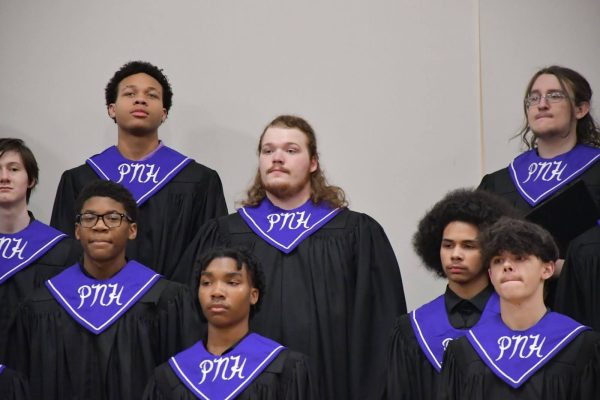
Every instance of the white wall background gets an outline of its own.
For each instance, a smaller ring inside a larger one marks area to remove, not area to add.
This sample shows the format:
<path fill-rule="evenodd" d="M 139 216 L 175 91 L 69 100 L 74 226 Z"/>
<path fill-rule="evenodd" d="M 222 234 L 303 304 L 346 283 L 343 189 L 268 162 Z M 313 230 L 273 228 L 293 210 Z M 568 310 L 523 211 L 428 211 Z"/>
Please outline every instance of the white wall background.
<path fill-rule="evenodd" d="M 595 0 L 529 0 L 434 0 L 426 2 L 406 0 L 341 1 L 237 0 L 116 1 L 88 2 L 61 0 L 46 2 L 27 0 L 0 0 L 0 136 L 22 137 L 33 150 L 41 167 L 41 179 L 29 206 L 39 219 L 48 222 L 59 174 L 116 142 L 116 127 L 106 114 L 102 90 L 114 71 L 129 60 L 144 59 L 163 67 L 174 89 L 174 106 L 159 134 L 166 143 L 220 172 L 231 211 L 255 173 L 257 139 L 265 124 L 282 112 L 303 115 L 317 130 L 322 162 L 330 181 L 346 189 L 353 209 L 372 215 L 384 226 L 399 258 L 409 308 L 413 308 L 439 294 L 445 285 L 422 268 L 409 243 L 419 218 L 450 188 L 478 185 L 482 173 L 505 166 L 519 151 L 519 141 L 507 142 L 522 121 L 521 100 L 526 81 L 539 67 L 556 62 L 579 70 L 600 91 L 599 2 Z"/>

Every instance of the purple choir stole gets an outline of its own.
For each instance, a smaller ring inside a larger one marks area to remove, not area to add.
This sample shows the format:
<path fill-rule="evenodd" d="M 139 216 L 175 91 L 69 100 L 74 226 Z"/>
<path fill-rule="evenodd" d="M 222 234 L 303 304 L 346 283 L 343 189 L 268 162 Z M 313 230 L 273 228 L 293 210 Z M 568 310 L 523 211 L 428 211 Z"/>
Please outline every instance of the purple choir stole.
<path fill-rule="evenodd" d="M 32 221 L 26 228 L 19 232 L 12 234 L 0 234 L 0 285 L 16 273 L 34 262 L 45 254 L 62 239 L 66 237 L 65 234 L 57 230 L 38 221 Z"/>
<path fill-rule="evenodd" d="M 189 158 L 166 146 L 162 146 L 146 159 L 139 161 L 128 160 L 120 154 L 116 146 L 112 146 L 101 153 L 93 156 L 86 161 L 101 179 L 109 180 L 123 185 L 131 192 L 139 207 L 163 187 L 181 171 L 192 160 Z"/>
<path fill-rule="evenodd" d="M 210 400 L 222 400 L 233 399 L 243 391 L 277 356 L 285 347 L 269 339 L 252 332 L 244 338 L 230 351 L 220 356 L 212 355 L 206 350 L 202 341 L 198 342 L 193 346 L 176 355 L 169 360 L 170 367 L 190 391 L 199 399 Z"/>
<path fill-rule="evenodd" d="M 533 207 L 554 193 L 566 184 L 579 176 L 600 159 L 600 149 L 579 144 L 566 153 L 550 159 L 544 159 L 538 156 L 536 149 L 529 150 L 515 158 L 509 166 L 509 173 L 519 193 Z"/>
<path fill-rule="evenodd" d="M 443 294 L 432 301 L 420 307 L 409 314 L 412 327 L 418 342 L 423 352 L 434 368 L 439 372 L 441 370 L 444 353 L 449 342 L 463 336 L 467 333 L 468 329 L 457 329 L 452 326 L 449 321 L 445 306 Z M 500 311 L 498 294 L 492 293 L 478 322 L 478 324 L 493 315 L 497 315 Z"/>
<path fill-rule="evenodd" d="M 518 388 L 540 369 L 583 331 L 591 329 L 560 313 L 548 312 L 535 326 L 523 331 L 513 331 L 503 323 L 499 313 L 478 324 L 468 332 L 467 338 L 484 363 L 502 380 L 513 388 Z"/>
<path fill-rule="evenodd" d="M 274 205 L 265 197 L 257 207 L 241 207 L 238 212 L 250 228 L 267 243 L 287 254 L 294 250 L 300 243 L 328 222 L 340 212 L 342 208 L 332 208 L 322 203 L 315 205 L 310 199 L 300 207 L 292 210 L 284 210 Z"/>
<path fill-rule="evenodd" d="M 53 296 L 71 317 L 82 326 L 95 334 L 100 334 L 114 323 L 146 293 L 158 280 L 161 276 L 152 270 L 134 261 L 130 261 L 116 274 L 107 280 L 97 280 L 83 273 L 83 267 L 79 264 L 75 264 L 56 276 L 46 281 L 46 285 Z"/>

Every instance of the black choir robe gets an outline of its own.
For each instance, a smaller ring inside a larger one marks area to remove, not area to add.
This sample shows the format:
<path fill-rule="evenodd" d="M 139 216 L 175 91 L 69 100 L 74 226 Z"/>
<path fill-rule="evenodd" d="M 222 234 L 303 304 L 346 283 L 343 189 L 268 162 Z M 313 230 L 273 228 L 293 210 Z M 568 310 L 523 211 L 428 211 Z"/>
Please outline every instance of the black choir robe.
<path fill-rule="evenodd" d="M 81 247 L 79 242 L 67 237 L 58 242 L 41 257 L 16 273 L 0 285 L 0 364 L 4 359 L 7 346 L 12 346 L 7 341 L 9 328 L 13 322 L 20 304 L 36 289 L 44 285 L 45 281 L 58 274 L 78 261 L 81 255 Z M 33 216 L 30 212 L 31 219 L 34 220 Z"/>
<path fill-rule="evenodd" d="M 425 355 L 415 335 L 411 322 L 411 314 L 406 314 L 399 317 L 393 330 L 389 341 L 385 377 L 385 384 L 382 399 L 391 400 L 435 400 L 438 379 L 440 375 Z M 447 288 L 445 295 L 446 314 L 440 317 L 448 318 L 453 327 L 459 329 L 465 329 L 465 333 L 478 322 L 494 289 L 490 284 L 489 286 L 473 298 L 473 302 L 466 300 L 456 303 L 459 297 Z M 452 323 L 453 319 L 457 321 L 464 320 L 460 327 Z M 463 308 L 462 304 L 470 304 Z"/>
<path fill-rule="evenodd" d="M 522 216 L 524 216 L 534 209 L 519 193 L 509 173 L 508 167 L 507 167 L 484 176 L 478 188 L 492 192 L 500 196 L 513 205 Z M 600 162 L 596 162 L 585 171 L 578 177 L 561 188 L 551 196 L 547 198 L 535 207 L 539 207 L 556 195 L 579 181 L 583 181 L 596 205 L 600 208 Z M 545 302 L 550 308 L 554 304 L 556 288 L 558 284 L 556 279 L 552 279 L 545 284 Z"/>
<path fill-rule="evenodd" d="M 306 357 L 299 353 L 285 349 L 248 385 L 235 399 L 240 400 L 320 400 L 317 390 L 317 385 L 311 373 Z M 180 380 L 167 362 L 156 368 L 146 387 L 143 397 L 144 400 L 194 400 L 198 398 Z"/>
<path fill-rule="evenodd" d="M 570 244 L 562 271 L 558 283 L 554 305 L 556 311 L 567 315 L 579 322 L 596 330 L 600 331 L 600 227 L 596 226 L 573 240 Z"/>
<path fill-rule="evenodd" d="M 600 333 L 592 331 L 584 331 L 517 389 L 511 387 L 495 375 L 483 362 L 466 337 L 451 341 L 446 349 L 438 390 L 438 400 L 518 400 L 588 400 L 600 398 Z"/>
<path fill-rule="evenodd" d="M 523 215 L 531 211 L 533 208 L 520 194 L 514 184 L 507 167 L 484 176 L 478 188 L 492 192 L 499 195 L 511 204 Z M 600 207 L 600 162 L 596 162 L 578 177 L 559 190 L 561 191 L 582 179 L 596 204 Z M 547 201 L 557 193 L 546 199 L 537 206 Z"/>
<path fill-rule="evenodd" d="M 191 160 L 175 177 L 143 204 L 139 207 L 137 239 L 128 242 L 127 257 L 136 260 L 163 275 L 168 279 L 184 283 L 181 277 L 189 275 L 189 271 L 176 271 L 177 262 L 198 230 L 206 221 L 226 214 L 227 210 L 221 182 L 217 172 Z M 90 166 L 85 164 L 63 173 L 58 187 L 52 212 L 51 225 L 70 235 L 74 234 L 75 213 L 74 206 L 75 200 L 84 186 L 92 181 L 100 179 Z M 181 268 L 191 268 L 191 266 L 181 265 Z"/>
<path fill-rule="evenodd" d="M 303 241 L 288 255 L 270 245 L 252 231 L 237 212 L 210 222 L 203 227 L 182 259 L 186 263 L 192 263 L 202 251 L 217 246 L 243 245 L 251 249 L 254 255 L 260 260 L 266 278 L 266 291 L 260 312 L 255 315 L 250 323 L 251 330 L 274 340 L 293 350 L 306 354 L 323 387 L 325 399 L 362 399 L 375 397 L 382 382 L 387 339 L 397 316 L 406 313 L 404 293 L 398 264 L 392 248 L 381 226 L 369 216 L 345 209 Z M 195 272 L 190 278 L 190 287 L 197 287 L 198 283 Z"/>
<path fill-rule="evenodd" d="M 58 303 L 45 286 L 34 292 L 30 298 L 20 307 L 17 318 L 9 338 L 11 344 L 6 364 L 28 376 L 32 398 L 37 400 L 48 399 L 64 400 L 68 399 L 109 400 L 140 399 L 146 383 L 155 367 L 164 362 L 171 356 L 195 343 L 200 337 L 197 314 L 194 308 L 191 294 L 185 286 L 161 278 L 128 310 L 112 325 L 97 336 L 82 326 Z"/>
<path fill-rule="evenodd" d="M 8 368 L 4 368 L 0 374 L 0 400 L 31 400 L 27 383 L 24 377 L 17 372 Z"/>

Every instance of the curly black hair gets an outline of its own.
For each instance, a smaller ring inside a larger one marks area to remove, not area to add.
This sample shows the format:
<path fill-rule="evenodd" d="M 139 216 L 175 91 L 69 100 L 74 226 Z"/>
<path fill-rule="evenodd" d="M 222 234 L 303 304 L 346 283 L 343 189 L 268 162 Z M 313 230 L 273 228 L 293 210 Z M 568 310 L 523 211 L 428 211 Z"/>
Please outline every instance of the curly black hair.
<path fill-rule="evenodd" d="M 559 256 L 559 250 L 551 234 L 546 230 L 540 226 L 531 222 L 519 219 L 504 217 L 499 219 L 496 223 L 484 229 L 480 234 L 480 242 L 482 257 L 485 267 L 489 268 L 491 259 L 505 251 L 520 256 L 536 256 L 544 262 L 556 261 Z"/>
<path fill-rule="evenodd" d="M 246 247 L 216 247 L 208 250 L 201 254 L 197 262 L 199 266 L 194 275 L 195 293 L 198 293 L 201 273 L 206 270 L 208 266 L 214 259 L 221 258 L 230 258 L 236 261 L 237 270 L 241 270 L 245 266 L 247 270 L 251 287 L 258 289 L 259 295 L 257 302 L 250 307 L 250 319 L 259 311 L 265 292 L 265 280 L 261 265 L 258 259 Z M 206 320 L 203 314 L 201 319 Z"/>
<path fill-rule="evenodd" d="M 121 81 L 129 76 L 141 73 L 145 73 L 158 81 L 162 88 L 162 96 L 163 106 L 167 111 L 167 115 L 172 105 L 172 101 L 173 93 L 169 82 L 163 70 L 148 62 L 144 61 L 130 61 L 122 66 L 113 76 L 109 81 L 105 89 L 105 98 L 107 107 L 111 104 L 115 103 L 118 95 L 118 86 Z"/>
<path fill-rule="evenodd" d="M 107 197 L 112 199 L 122 205 L 126 213 L 133 222 L 137 221 L 138 213 L 137 205 L 129 190 L 120 184 L 111 181 L 101 180 L 96 180 L 86 185 L 79 194 L 75 202 L 75 213 L 78 214 L 82 211 L 84 203 L 89 199 L 93 197 Z"/>
<path fill-rule="evenodd" d="M 426 268 L 432 271 L 439 277 L 446 277 L 440 257 L 440 251 L 444 230 L 449 223 L 457 221 L 473 224 L 480 230 L 492 224 L 503 216 L 516 216 L 516 210 L 503 199 L 492 193 L 481 190 L 465 189 L 458 189 L 448 193 L 445 197 L 434 205 L 419 222 L 417 231 L 413 237 L 413 249 L 422 260 Z"/>

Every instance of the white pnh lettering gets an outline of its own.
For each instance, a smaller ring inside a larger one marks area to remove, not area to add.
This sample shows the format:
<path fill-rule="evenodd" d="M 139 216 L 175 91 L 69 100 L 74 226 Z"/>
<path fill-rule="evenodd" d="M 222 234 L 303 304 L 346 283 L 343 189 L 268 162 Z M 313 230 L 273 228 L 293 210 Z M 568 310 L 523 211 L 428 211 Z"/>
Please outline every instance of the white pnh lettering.
<path fill-rule="evenodd" d="M 83 285 L 78 288 L 78 292 L 81 301 L 78 307 L 79 310 L 88 300 L 88 308 L 93 306 L 98 302 L 99 306 L 108 307 L 114 303 L 117 305 L 122 305 L 120 298 L 125 287 L 114 282 L 113 284 L 101 284 Z"/>
<path fill-rule="evenodd" d="M 541 353 L 546 337 L 543 337 L 540 342 L 540 334 L 536 335 L 523 335 L 503 336 L 498 339 L 498 345 L 500 350 L 500 354 L 496 360 L 497 361 L 501 359 L 510 352 L 508 359 L 512 359 L 516 355 L 521 359 L 527 359 L 535 354 L 536 358 L 543 358 Z"/>
<path fill-rule="evenodd" d="M 118 166 L 120 177 L 117 183 L 121 183 L 128 176 L 130 184 L 135 180 L 140 183 L 148 183 L 151 179 L 153 183 L 158 183 L 158 179 L 157 176 L 159 172 L 160 168 L 154 164 L 134 163 L 123 163 Z"/>
<path fill-rule="evenodd" d="M 306 229 L 309 228 L 308 224 L 311 214 L 305 217 L 305 211 L 298 211 L 300 212 L 280 213 L 276 213 L 267 215 L 267 218 L 270 224 L 270 226 L 267 232 L 270 232 L 274 226 L 278 225 L 280 231 L 287 227 L 287 229 L 295 230 L 302 227 Z"/>
<path fill-rule="evenodd" d="M 530 164 L 528 170 L 528 178 L 522 183 L 525 183 L 531 180 L 534 182 L 540 179 L 544 181 L 550 181 L 555 180 L 558 182 L 562 181 L 562 174 L 567 166 L 567 164 L 562 165 L 562 161 L 550 161 L 546 162 L 535 162 Z"/>
<path fill-rule="evenodd" d="M 453 339 L 454 338 L 445 338 L 442 342 L 443 349 L 446 350 L 448 345 Z"/>
<path fill-rule="evenodd" d="M 202 378 L 198 384 L 199 386 L 205 381 L 207 377 L 212 376 L 212 382 L 219 378 L 227 381 L 232 379 L 237 375 L 238 379 L 244 379 L 243 371 L 246 361 L 245 356 L 240 365 L 240 355 L 234 356 L 216 358 L 212 360 L 205 360 L 200 363 L 199 367 L 202 373 Z"/>
<path fill-rule="evenodd" d="M 11 259 L 16 256 L 18 259 L 22 260 L 24 259 L 23 252 L 28 242 L 22 243 L 22 238 L 16 238 L 0 237 L 0 251 L 3 259 Z"/>

